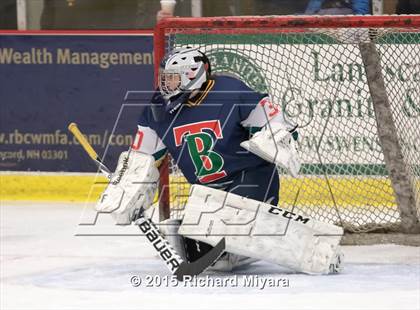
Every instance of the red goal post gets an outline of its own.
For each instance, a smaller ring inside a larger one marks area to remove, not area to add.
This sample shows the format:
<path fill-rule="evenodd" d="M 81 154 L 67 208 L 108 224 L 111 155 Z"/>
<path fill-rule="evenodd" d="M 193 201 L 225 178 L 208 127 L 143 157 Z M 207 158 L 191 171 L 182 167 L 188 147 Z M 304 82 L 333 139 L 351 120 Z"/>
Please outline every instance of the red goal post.
<path fill-rule="evenodd" d="M 419 181 L 420 167 L 418 149 L 414 143 L 420 139 L 420 126 L 414 126 L 420 115 L 419 103 L 420 91 L 420 15 L 394 16 L 253 16 L 197 18 L 167 18 L 158 23 L 154 31 L 155 79 L 158 73 L 159 63 L 165 53 L 176 47 L 190 46 L 197 47 L 210 55 L 210 61 L 221 62 L 219 73 L 228 73 L 242 78 L 235 68 L 228 69 L 223 61 L 250 61 L 251 69 L 259 71 L 258 78 L 263 80 L 263 86 L 281 106 L 282 101 L 296 101 L 292 107 L 301 111 L 299 123 L 303 124 L 301 150 L 304 155 L 302 176 L 294 180 L 282 174 L 280 202 L 284 208 L 297 208 L 318 219 L 339 224 L 352 232 L 360 232 L 384 230 L 415 232 L 420 228 L 418 223 L 420 191 Z M 160 203 L 161 218 L 169 217 L 172 209 L 181 208 L 189 189 L 176 166 L 167 158 L 161 166 Z M 284 99 L 291 89 L 297 92 L 290 95 L 293 99 Z M 374 68 L 379 69 L 379 76 L 374 74 Z M 396 157 L 392 150 L 396 147 L 398 151 Z M 256 91 L 262 85 L 255 84 Z M 311 119 L 304 118 L 312 114 Z M 329 132 L 337 135 L 325 135 Z M 380 107 L 385 100 L 384 108 Z"/>

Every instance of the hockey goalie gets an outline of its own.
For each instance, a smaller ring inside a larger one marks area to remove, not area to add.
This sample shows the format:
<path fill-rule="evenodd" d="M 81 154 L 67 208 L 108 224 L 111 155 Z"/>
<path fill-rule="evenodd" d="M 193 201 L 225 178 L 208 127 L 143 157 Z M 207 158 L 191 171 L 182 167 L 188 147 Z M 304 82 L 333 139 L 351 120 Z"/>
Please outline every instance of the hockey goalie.
<path fill-rule="evenodd" d="M 154 197 L 159 176 L 157 166 L 169 152 L 192 187 L 186 206 L 183 219 L 168 219 L 160 224 L 167 239 L 184 260 L 192 262 L 207 254 L 223 235 L 226 243 L 224 254 L 208 268 L 215 270 L 229 271 L 239 267 L 244 268 L 257 260 L 266 260 L 307 274 L 323 274 L 340 272 L 342 256 L 339 249 L 339 243 L 343 232 L 341 228 L 331 224 L 321 222 L 293 211 L 279 208 L 279 176 L 277 166 L 285 169 L 293 176 L 297 178 L 301 164 L 296 147 L 298 125 L 289 120 L 271 100 L 269 96 L 251 90 L 245 83 L 231 76 L 211 75 L 211 65 L 206 55 L 197 49 L 188 48 L 175 50 L 165 56 L 160 65 L 159 85 L 150 102 L 139 117 L 137 135 L 130 150 L 121 154 L 116 171 L 96 207 L 97 211 L 110 212 L 118 224 L 128 224 L 135 220 L 139 211 L 150 207 Z"/>

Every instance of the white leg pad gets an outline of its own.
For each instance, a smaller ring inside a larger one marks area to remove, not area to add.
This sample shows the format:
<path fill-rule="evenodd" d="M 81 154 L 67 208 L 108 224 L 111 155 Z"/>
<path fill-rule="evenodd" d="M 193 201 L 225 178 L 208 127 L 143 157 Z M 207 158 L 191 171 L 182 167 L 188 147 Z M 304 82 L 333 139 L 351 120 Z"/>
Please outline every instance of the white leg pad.
<path fill-rule="evenodd" d="M 214 246 L 221 238 L 225 237 L 227 252 L 263 260 L 285 266 L 297 271 L 312 274 L 326 274 L 330 272 L 330 265 L 335 263 L 336 255 L 343 232 L 342 228 L 331 224 L 312 219 L 296 212 L 283 210 L 268 204 L 226 192 L 199 185 L 192 185 L 190 196 L 185 207 L 185 215 L 179 233 L 187 237 L 202 241 Z"/>
<path fill-rule="evenodd" d="M 187 260 L 183 238 L 178 232 L 181 223 L 181 219 L 173 219 L 169 218 L 169 219 L 163 221 L 159 223 L 159 227 L 162 233 L 170 244 L 180 256 L 185 262 Z"/>

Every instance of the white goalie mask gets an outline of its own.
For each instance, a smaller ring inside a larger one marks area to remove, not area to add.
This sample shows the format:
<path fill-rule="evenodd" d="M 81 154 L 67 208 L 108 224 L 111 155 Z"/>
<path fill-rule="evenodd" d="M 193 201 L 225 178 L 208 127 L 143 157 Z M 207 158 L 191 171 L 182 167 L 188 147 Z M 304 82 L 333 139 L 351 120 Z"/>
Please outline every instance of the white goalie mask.
<path fill-rule="evenodd" d="M 167 99 L 177 95 L 182 92 L 189 92 L 200 88 L 207 81 L 210 70 L 210 65 L 206 56 L 197 49 L 187 48 L 185 49 L 181 49 L 173 50 L 172 52 L 165 56 L 160 65 L 159 80 L 159 88 L 162 95 Z"/>

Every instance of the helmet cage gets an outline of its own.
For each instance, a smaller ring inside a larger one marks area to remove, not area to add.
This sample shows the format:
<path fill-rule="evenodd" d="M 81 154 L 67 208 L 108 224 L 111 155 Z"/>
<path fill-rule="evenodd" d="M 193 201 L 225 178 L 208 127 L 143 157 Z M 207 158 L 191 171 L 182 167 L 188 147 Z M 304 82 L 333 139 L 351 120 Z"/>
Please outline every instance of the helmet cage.
<path fill-rule="evenodd" d="M 159 73 L 159 88 L 162 95 L 169 98 L 181 92 L 181 75 L 179 71 L 174 69 L 168 69 L 160 68 Z"/>

